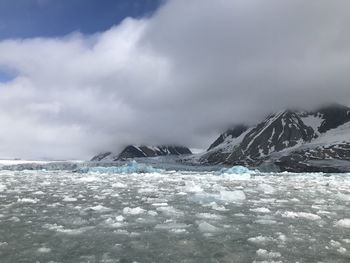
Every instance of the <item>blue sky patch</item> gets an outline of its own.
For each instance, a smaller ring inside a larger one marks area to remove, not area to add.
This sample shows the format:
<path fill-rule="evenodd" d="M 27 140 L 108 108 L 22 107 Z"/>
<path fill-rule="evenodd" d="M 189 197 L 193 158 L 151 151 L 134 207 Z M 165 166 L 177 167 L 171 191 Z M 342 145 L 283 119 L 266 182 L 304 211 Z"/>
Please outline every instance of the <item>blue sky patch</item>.
<path fill-rule="evenodd" d="M 132 17 L 137 18 L 152 15 L 165 0 L 69 0 L 0 0 L 0 39 L 13 38 L 52 37 L 65 35 L 75 31 L 79 31 L 88 34 L 107 30 L 112 26 L 118 24 L 127 17 Z"/>

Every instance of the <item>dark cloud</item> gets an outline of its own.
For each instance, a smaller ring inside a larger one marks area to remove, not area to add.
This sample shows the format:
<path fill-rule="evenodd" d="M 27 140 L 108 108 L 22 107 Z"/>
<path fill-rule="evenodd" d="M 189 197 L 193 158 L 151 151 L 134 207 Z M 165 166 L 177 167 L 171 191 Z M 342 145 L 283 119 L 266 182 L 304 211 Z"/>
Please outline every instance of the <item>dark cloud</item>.
<path fill-rule="evenodd" d="M 350 77 L 347 71 L 350 65 L 349 2 L 344 0 L 326 1 L 276 0 L 254 1 L 169 0 L 153 17 L 146 19 L 129 19 L 105 32 L 92 35 L 73 34 L 60 38 L 40 38 L 21 40 L 5 40 L 0 43 L 0 65 L 17 73 L 17 77 L 10 82 L 0 83 L 0 120 L 3 124 L 0 133 L 0 155 L 7 156 L 65 158 L 87 158 L 99 151 L 119 149 L 128 143 L 180 143 L 195 147 L 206 148 L 221 129 L 240 122 L 254 122 L 268 113 L 282 108 L 293 107 L 309 108 L 328 102 L 350 103 Z"/>

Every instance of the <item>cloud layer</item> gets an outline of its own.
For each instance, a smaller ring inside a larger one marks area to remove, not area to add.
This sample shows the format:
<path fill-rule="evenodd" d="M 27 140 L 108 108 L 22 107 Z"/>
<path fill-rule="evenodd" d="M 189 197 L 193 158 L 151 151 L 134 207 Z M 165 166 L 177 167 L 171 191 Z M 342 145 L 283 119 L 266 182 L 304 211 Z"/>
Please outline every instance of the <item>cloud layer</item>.
<path fill-rule="evenodd" d="M 350 58 L 350 18 L 347 13 L 350 7 L 350 2 L 343 0 L 329 1 L 325 0 L 315 1 L 294 0 L 284 1 L 273 0 L 259 1 L 217 0 L 169 0 L 153 17 L 145 19 L 127 19 L 107 31 L 92 35 L 73 34 L 60 38 L 42 38 L 0 41 L 0 71 L 7 71 L 16 76 L 12 80 L 0 83 L 0 157 L 44 158 L 88 158 L 97 152 L 105 150 L 118 150 L 128 143 L 144 143 L 151 144 L 176 143 L 205 148 L 221 130 L 235 123 L 254 122 L 269 112 L 288 107 L 312 107 L 329 102 L 350 103 Z"/>

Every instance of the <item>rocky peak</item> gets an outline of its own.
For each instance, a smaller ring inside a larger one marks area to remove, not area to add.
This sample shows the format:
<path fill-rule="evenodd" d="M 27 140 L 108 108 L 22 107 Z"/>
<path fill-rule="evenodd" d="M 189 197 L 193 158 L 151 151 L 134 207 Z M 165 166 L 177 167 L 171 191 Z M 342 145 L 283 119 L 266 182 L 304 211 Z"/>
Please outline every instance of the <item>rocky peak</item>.
<path fill-rule="evenodd" d="M 326 107 L 324 107 L 316 111 L 314 114 L 321 114 L 324 120 L 318 130 L 320 133 L 324 133 L 331 129 L 337 128 L 338 126 L 342 125 L 347 122 L 350 121 L 350 108 L 342 105 L 337 104 L 333 104 Z"/>
<path fill-rule="evenodd" d="M 237 125 L 230 129 L 229 129 L 218 137 L 210 146 L 207 151 L 209 151 L 219 145 L 224 142 L 226 138 L 230 137 L 232 138 L 236 138 L 238 137 L 244 132 L 248 129 L 248 127 L 244 125 Z"/>
<path fill-rule="evenodd" d="M 129 145 L 123 149 L 119 154 L 114 154 L 110 152 L 102 153 L 92 158 L 91 161 L 113 161 L 124 160 L 134 158 L 154 157 L 159 156 L 176 155 L 180 155 L 191 154 L 190 149 L 186 147 L 173 145 L 152 146 L 147 146 L 143 145 L 139 146 L 133 145 Z"/>

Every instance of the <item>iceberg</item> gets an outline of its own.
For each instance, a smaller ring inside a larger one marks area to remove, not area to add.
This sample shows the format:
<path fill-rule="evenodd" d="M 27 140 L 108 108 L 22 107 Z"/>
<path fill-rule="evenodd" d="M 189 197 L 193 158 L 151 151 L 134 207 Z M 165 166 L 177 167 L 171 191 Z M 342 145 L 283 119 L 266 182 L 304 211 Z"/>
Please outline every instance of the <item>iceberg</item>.
<path fill-rule="evenodd" d="M 81 168 L 76 172 L 85 173 L 100 173 L 106 174 L 104 173 L 111 174 L 120 174 L 141 173 L 157 173 L 165 171 L 161 169 L 157 169 L 149 165 L 137 163 L 135 160 L 133 160 L 124 165 L 118 166 L 103 167 L 99 166 L 95 167 L 87 167 Z"/>
<path fill-rule="evenodd" d="M 257 173 L 257 170 L 251 170 L 243 166 L 234 166 L 230 168 L 221 168 L 223 169 L 219 170 L 219 174 L 253 174 Z"/>

